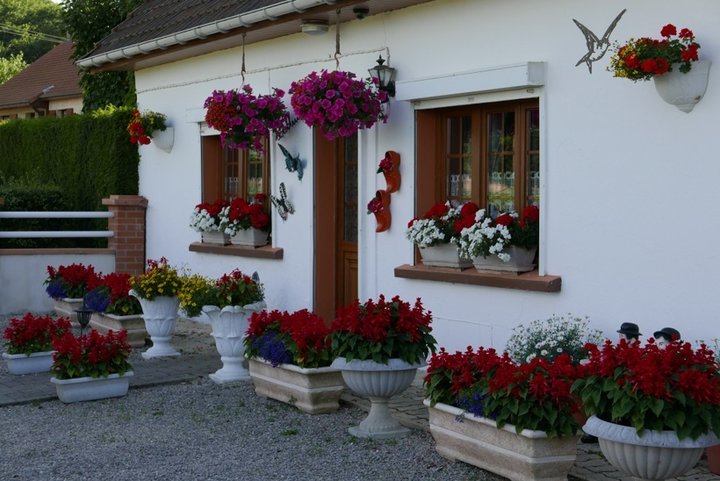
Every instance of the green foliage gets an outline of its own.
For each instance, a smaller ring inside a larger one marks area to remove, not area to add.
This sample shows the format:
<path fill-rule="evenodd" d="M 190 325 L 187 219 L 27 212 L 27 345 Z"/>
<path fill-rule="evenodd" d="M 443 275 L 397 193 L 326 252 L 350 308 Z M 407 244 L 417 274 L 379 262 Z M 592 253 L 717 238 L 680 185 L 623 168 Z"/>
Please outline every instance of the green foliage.
<path fill-rule="evenodd" d="M 56 45 L 51 41 L 43 39 L 41 33 L 60 37 L 64 37 L 65 29 L 62 21 L 61 8 L 50 0 L 0 0 L 0 23 L 9 26 L 14 32 L 0 31 L 0 57 L 7 59 L 22 53 L 27 63 L 31 63 L 52 49 Z"/>
<path fill-rule="evenodd" d="M 0 151 L 2 155 L 0 166 L 0 195 L 5 197 L 4 210 L 69 210 L 85 211 L 104 210 L 101 200 L 112 194 L 138 194 L 138 167 L 139 159 L 137 147 L 129 142 L 126 127 L 132 117 L 132 108 L 102 110 L 89 115 L 78 115 L 61 118 L 43 118 L 14 120 L 0 124 Z M 87 220 L 63 220 L 62 228 L 45 225 L 39 230 L 94 230 L 106 225 L 104 220 L 91 219 Z M 3 230 L 26 230 L 13 228 L 8 221 L 3 223 Z M 21 220 L 32 224 L 32 220 Z"/>
<path fill-rule="evenodd" d="M 97 42 L 109 34 L 114 27 L 124 20 L 133 9 L 142 3 L 142 0 L 65 0 L 62 7 L 63 17 L 69 32 L 75 43 L 74 59 L 79 59 L 91 52 Z M 123 106 L 133 106 L 136 102 L 133 72 L 103 72 L 99 73 L 83 72 L 80 83 L 83 90 L 84 101 L 83 112 L 89 112 L 110 105 Z"/>
<path fill-rule="evenodd" d="M 12 55 L 7 58 L 0 58 L 0 84 L 2 84 L 21 71 L 27 66 L 27 64 L 24 59 L 22 51 L 18 54 Z"/>

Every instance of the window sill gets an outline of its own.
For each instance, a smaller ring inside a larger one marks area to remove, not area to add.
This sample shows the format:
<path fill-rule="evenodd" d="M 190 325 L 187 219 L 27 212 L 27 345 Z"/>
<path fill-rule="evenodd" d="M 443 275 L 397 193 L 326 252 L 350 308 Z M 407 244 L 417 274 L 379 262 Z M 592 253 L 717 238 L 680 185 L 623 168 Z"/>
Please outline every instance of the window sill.
<path fill-rule="evenodd" d="M 541 276 L 535 271 L 520 274 L 482 273 L 477 271 L 473 268 L 461 271 L 449 268 L 427 267 L 421 264 L 413 266 L 406 264 L 395 268 L 394 273 L 395 277 L 402 278 L 443 282 L 477 285 L 492 287 L 523 290 L 543 292 L 559 292 L 561 288 L 561 277 L 551 275 Z"/>
<path fill-rule="evenodd" d="M 232 245 L 223 246 L 197 242 L 195 242 L 189 245 L 189 251 L 194 252 L 222 255 L 268 259 L 283 259 L 283 248 L 269 246 L 255 247 Z"/>

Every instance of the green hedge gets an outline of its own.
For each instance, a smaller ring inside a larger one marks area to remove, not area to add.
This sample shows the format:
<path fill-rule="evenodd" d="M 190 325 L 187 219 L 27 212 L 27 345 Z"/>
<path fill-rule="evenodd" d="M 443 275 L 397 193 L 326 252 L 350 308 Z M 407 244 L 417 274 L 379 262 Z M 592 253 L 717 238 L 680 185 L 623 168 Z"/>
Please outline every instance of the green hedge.
<path fill-rule="evenodd" d="M 40 118 L 16 120 L 0 123 L 0 197 L 4 197 L 4 205 L 0 202 L 0 211 L 46 210 L 93 211 L 105 210 L 101 200 L 112 194 L 136 195 L 138 191 L 138 170 L 139 156 L 137 146 L 130 143 L 126 128 L 132 117 L 132 108 L 112 108 L 88 114 L 57 118 Z M 106 230 L 106 219 L 18 220 L 3 219 L 0 223 L 0 230 Z M 0 241 L 0 247 L 100 247 L 107 244 L 105 239 L 15 239 Z"/>
<path fill-rule="evenodd" d="M 138 191 L 138 170 L 139 156 L 137 146 L 130 143 L 126 128 L 132 117 L 132 108 L 98 110 L 90 114 L 70 116 L 62 118 L 42 118 L 15 120 L 0 124 L 0 150 L 2 157 L 0 164 L 0 185 L 9 179 L 26 177 L 30 171 L 36 173 L 38 182 L 57 185 L 61 191 L 69 210 L 103 210 L 101 200 L 112 194 L 123 194 L 136 195 Z"/>

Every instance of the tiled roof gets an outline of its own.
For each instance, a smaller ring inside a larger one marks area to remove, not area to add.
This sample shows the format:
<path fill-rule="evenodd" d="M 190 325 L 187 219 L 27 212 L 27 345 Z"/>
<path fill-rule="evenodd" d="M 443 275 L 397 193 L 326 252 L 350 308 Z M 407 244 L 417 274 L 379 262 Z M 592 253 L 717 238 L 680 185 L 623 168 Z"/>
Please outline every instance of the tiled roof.
<path fill-rule="evenodd" d="M 38 98 L 46 100 L 67 97 L 78 97 L 83 94 L 79 84 L 79 70 L 71 58 L 72 52 L 72 42 L 66 42 L 59 45 L 0 86 L 0 108 L 8 108 L 26 106 L 32 101 Z M 43 94 L 43 90 L 47 89 L 51 86 L 54 86 Z"/>
<path fill-rule="evenodd" d="M 93 56 L 158 38 L 255 10 L 277 4 L 278 0 L 148 0 L 132 12 L 130 16 L 122 23 L 116 27 L 110 35 L 99 42 L 96 47 L 88 56 Z"/>

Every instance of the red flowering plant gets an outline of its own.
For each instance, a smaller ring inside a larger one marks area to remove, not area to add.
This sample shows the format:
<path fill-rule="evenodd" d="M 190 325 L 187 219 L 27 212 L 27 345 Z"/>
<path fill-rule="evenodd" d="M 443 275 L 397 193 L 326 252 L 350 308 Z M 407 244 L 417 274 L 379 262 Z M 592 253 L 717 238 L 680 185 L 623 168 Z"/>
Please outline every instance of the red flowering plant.
<path fill-rule="evenodd" d="M 600 347 L 589 345 L 590 360 L 587 365 L 588 375 L 576 381 L 572 389 L 581 399 L 587 415 L 594 415 L 605 421 L 635 428 L 639 436 L 646 430 L 675 431 L 679 439 L 689 438 L 696 439 L 702 435 L 711 432 L 720 437 L 720 375 L 713 351 L 703 344 L 697 349 L 693 349 L 690 343 L 674 340 L 661 349 L 652 338 L 644 345 L 638 342 L 629 344 L 623 339 L 616 345 L 608 340 Z"/>
<path fill-rule="evenodd" d="M 263 358 L 276 367 L 281 364 L 291 364 L 304 368 L 315 368 L 329 366 L 332 361 L 329 335 L 330 329 L 318 315 L 304 309 L 291 313 L 276 310 L 269 312 L 265 311 L 253 313 L 249 320 L 249 326 L 244 340 L 246 356 L 250 358 Z"/>
<path fill-rule="evenodd" d="M 322 70 L 319 74 L 313 71 L 307 77 L 292 83 L 289 92 L 291 96 L 291 105 L 297 117 L 311 127 L 318 127 L 327 139 L 334 140 L 339 137 L 349 137 L 355 134 L 359 129 L 370 128 L 379 120 L 386 121 L 386 116 L 382 109 L 382 103 L 387 100 L 386 92 L 379 89 L 377 79 L 359 80 L 353 72 Z"/>
<path fill-rule="evenodd" d="M 61 317 L 56 319 L 49 316 L 37 316 L 27 312 L 22 318 L 11 318 L 9 323 L 3 333 L 3 337 L 5 340 L 5 349 L 8 354 L 24 354 L 28 355 L 37 352 L 46 352 L 52 350 L 52 340 L 57 337 L 62 336 L 71 329 L 71 323 L 67 318 Z"/>
<path fill-rule="evenodd" d="M 539 242 L 539 207 L 531 205 L 525 208 L 521 216 L 515 212 L 503 213 L 499 215 L 494 219 L 488 215 L 485 209 L 479 209 L 473 204 L 469 203 L 462 213 L 460 219 L 455 222 L 454 230 L 459 236 L 458 240 L 459 252 L 465 257 L 470 258 L 481 256 L 486 257 L 490 255 L 494 255 L 506 262 L 510 260 L 510 256 L 504 249 L 509 246 L 516 246 L 524 248 L 531 248 L 537 246 Z"/>
<path fill-rule="evenodd" d="M 133 110 L 132 119 L 127 127 L 127 131 L 130 137 L 130 143 L 145 145 L 151 143 L 152 133 L 157 130 L 162 131 L 166 130 L 166 115 L 154 112 L 150 112 L 142 113 L 137 110 Z"/>
<path fill-rule="evenodd" d="M 693 32 L 687 28 L 683 28 L 678 32 L 674 25 L 668 24 L 661 29 L 661 39 L 656 39 L 645 37 L 636 39 L 632 38 L 622 45 L 615 44 L 608 69 L 613 72 L 615 77 L 627 78 L 633 81 L 648 80 L 657 75 L 662 75 L 676 68 L 683 73 L 688 73 L 692 68 L 692 62 L 698 61 L 698 52 L 700 45 L 696 43 Z M 677 63 L 677 67 L 672 66 Z"/>
<path fill-rule="evenodd" d="M 259 193 L 255 195 L 251 203 L 240 197 L 232 199 L 227 209 L 223 210 L 221 223 L 226 234 L 233 236 L 239 231 L 254 228 L 265 231 L 269 230 L 270 226 L 270 217 L 265 210 L 265 206 L 266 194 Z"/>
<path fill-rule="evenodd" d="M 230 203 L 222 199 L 218 199 L 212 203 L 204 202 L 196 205 L 190 218 L 190 227 L 198 232 L 222 232 L 227 225 L 227 216 Z"/>
<path fill-rule="evenodd" d="M 432 357 L 424 380 L 427 398 L 432 406 L 439 402 L 458 407 L 476 416 L 494 419 L 498 427 L 512 423 L 518 433 L 525 429 L 544 431 L 550 437 L 574 436 L 579 426 L 572 415 L 578 410 L 576 401 L 571 392 L 572 383 L 583 376 L 584 366 L 573 364 L 567 353 L 550 360 L 539 356 L 528 363 L 514 363 L 506 352 L 500 355 L 493 349 L 478 348 L 475 352 L 470 346 L 465 352 L 449 353 L 443 348 Z"/>
<path fill-rule="evenodd" d="M 142 314 L 142 310 L 138 299 L 129 295 L 131 287 L 131 275 L 126 273 L 112 273 L 98 277 L 97 286 L 90 290 L 85 297 L 85 303 L 88 308 L 98 312 L 122 316 Z"/>
<path fill-rule="evenodd" d="M 228 306 L 245 306 L 262 302 L 264 298 L 263 286 L 259 281 L 243 273 L 238 268 L 231 272 L 223 275 L 218 280 L 211 280 L 198 275 L 188 277 L 183 280 L 183 286 L 178 295 L 181 303 L 181 307 L 189 317 L 195 317 L 200 315 L 203 306 L 216 306 L 221 309 Z"/>
<path fill-rule="evenodd" d="M 222 145 L 230 148 L 253 149 L 262 152 L 264 148 L 264 141 L 272 130 L 279 138 L 283 136 L 293 124 L 289 114 L 282 100 L 286 92 L 279 89 L 273 89 L 273 94 L 255 96 L 251 86 L 245 84 L 241 90 L 234 89 L 226 91 L 216 90 L 205 101 L 204 106 L 207 110 L 205 119 L 209 126 L 219 131 Z"/>
<path fill-rule="evenodd" d="M 52 266 L 47 266 L 48 278 L 43 282 L 46 286 L 46 291 L 50 297 L 54 299 L 73 298 L 82 298 L 88 290 L 96 286 L 98 277 L 92 265 L 85 266 L 81 263 L 74 263 L 68 266 L 64 265 L 60 265 L 57 269 Z"/>
<path fill-rule="evenodd" d="M 357 299 L 353 304 L 340 308 L 331 326 L 331 347 L 335 357 L 344 357 L 347 361 L 356 360 L 372 360 L 378 363 L 387 364 L 390 359 L 398 358 L 410 364 L 424 363 L 430 352 L 435 352 L 435 340 L 431 333 L 432 313 L 425 310 L 419 297 L 413 306 L 396 295 L 388 302 L 382 294 L 377 301 L 369 300 L 361 305 Z"/>
<path fill-rule="evenodd" d="M 101 335 L 94 329 L 87 335 L 76 337 L 69 332 L 53 340 L 53 347 L 55 351 L 51 371 L 58 380 L 86 377 L 107 377 L 111 374 L 124 374 L 132 368 L 128 361 L 129 354 L 131 349 L 127 341 L 127 331 L 121 331 L 115 332 L 111 330 L 105 335 Z"/>

